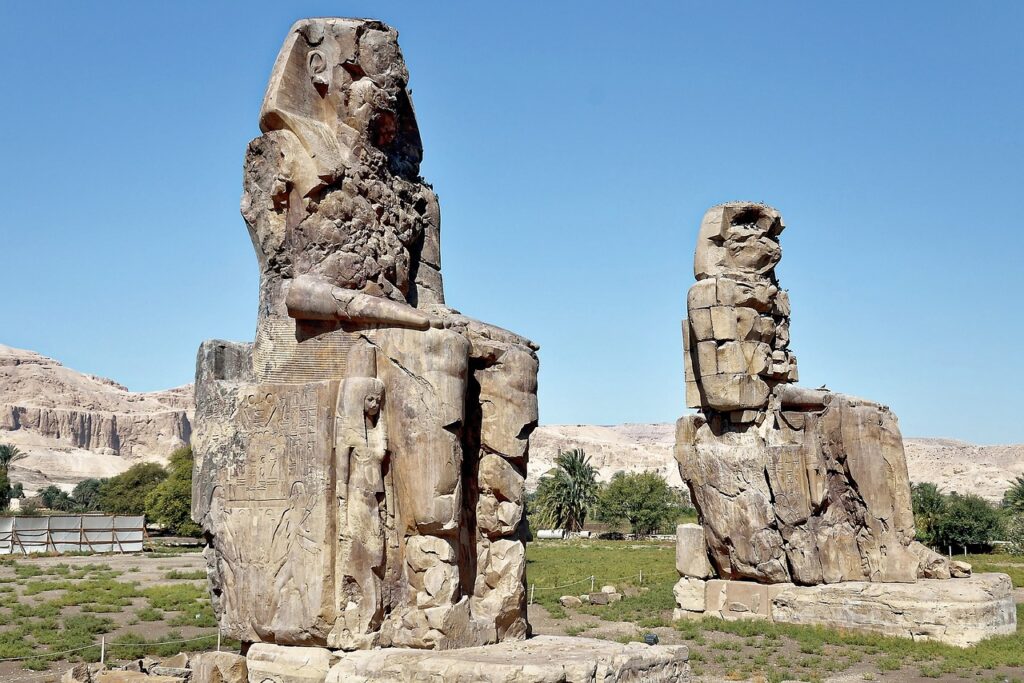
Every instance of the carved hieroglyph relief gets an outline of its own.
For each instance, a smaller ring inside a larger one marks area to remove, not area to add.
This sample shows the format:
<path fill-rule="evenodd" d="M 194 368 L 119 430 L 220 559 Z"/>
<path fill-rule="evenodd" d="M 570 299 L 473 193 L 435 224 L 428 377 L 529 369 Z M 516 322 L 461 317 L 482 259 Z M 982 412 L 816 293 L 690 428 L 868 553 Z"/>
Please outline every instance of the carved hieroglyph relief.
<path fill-rule="evenodd" d="M 448 649 L 526 636 L 524 487 L 530 434 L 537 423 L 537 345 L 513 333 L 469 318 L 444 306 L 440 252 L 440 210 L 436 195 L 418 174 L 422 148 L 408 88 L 408 73 L 393 29 L 373 20 L 308 19 L 292 26 L 274 66 L 260 115 L 261 136 L 251 142 L 245 155 L 242 209 L 261 271 L 255 343 L 204 342 L 197 361 L 193 515 L 208 535 L 207 556 L 214 603 L 227 634 L 246 641 L 359 649 L 385 645 Z"/>

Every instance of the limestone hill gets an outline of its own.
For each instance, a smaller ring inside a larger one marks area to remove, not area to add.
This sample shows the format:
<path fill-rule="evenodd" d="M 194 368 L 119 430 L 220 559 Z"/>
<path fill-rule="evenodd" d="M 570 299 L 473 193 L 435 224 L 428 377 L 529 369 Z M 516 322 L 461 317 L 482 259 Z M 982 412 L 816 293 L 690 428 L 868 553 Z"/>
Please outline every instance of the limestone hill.
<path fill-rule="evenodd" d="M 11 477 L 32 492 L 52 482 L 68 488 L 84 478 L 113 476 L 142 460 L 163 461 L 175 449 L 187 443 L 190 437 L 191 386 L 157 392 L 133 392 L 111 380 L 78 372 L 38 353 L 0 345 L 0 442 L 13 444 L 30 456 L 12 465 Z"/>

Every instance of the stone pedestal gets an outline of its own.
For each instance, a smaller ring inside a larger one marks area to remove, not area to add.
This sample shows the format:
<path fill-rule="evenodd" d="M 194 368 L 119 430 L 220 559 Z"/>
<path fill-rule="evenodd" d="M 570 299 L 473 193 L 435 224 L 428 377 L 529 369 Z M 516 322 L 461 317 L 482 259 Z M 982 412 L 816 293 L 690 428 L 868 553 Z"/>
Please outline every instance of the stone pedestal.
<path fill-rule="evenodd" d="M 687 646 L 649 646 L 639 643 L 623 644 L 588 638 L 541 636 L 529 640 L 442 651 L 396 648 L 347 652 L 334 652 L 319 648 L 285 647 L 261 644 L 252 646 L 248 654 L 250 681 L 281 683 L 343 683 L 429 681 L 444 681 L 448 683 L 607 683 L 641 681 L 652 683 L 690 681 Z"/>
<path fill-rule="evenodd" d="M 831 628 L 864 630 L 917 640 L 932 640 L 963 647 L 969 646 L 991 636 L 1013 634 L 1016 630 L 1016 611 L 1009 577 L 1005 574 L 985 573 L 961 579 L 923 580 L 914 583 L 850 582 L 812 586 L 785 584 L 768 585 L 745 581 L 711 580 L 702 582 L 684 576 L 676 590 L 677 600 L 676 619 L 714 615 L 728 620 L 757 619 L 780 623 L 826 626 Z M 704 583 L 704 611 L 693 609 L 699 602 L 692 598 L 698 583 Z"/>

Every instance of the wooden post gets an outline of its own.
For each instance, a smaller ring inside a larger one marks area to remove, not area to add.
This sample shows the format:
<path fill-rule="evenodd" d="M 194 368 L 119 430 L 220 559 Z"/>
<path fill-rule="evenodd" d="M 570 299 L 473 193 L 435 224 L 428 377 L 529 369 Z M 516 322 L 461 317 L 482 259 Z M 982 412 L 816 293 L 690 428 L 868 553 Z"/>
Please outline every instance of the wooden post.
<path fill-rule="evenodd" d="M 111 547 L 112 552 L 114 544 L 117 545 L 119 553 L 123 555 L 125 553 L 118 537 L 118 526 L 117 517 L 115 514 L 111 519 L 112 534 L 111 538 L 112 542 Z"/>
<path fill-rule="evenodd" d="M 12 527 L 12 540 L 15 540 L 20 547 L 24 555 L 27 556 L 29 554 L 18 532 L 17 526 L 17 521 L 20 517 L 15 517 Z M 12 546 L 13 549 L 13 543 Z"/>
<path fill-rule="evenodd" d="M 80 516 L 80 535 L 85 544 L 88 545 L 90 552 L 95 553 L 95 549 L 92 544 L 89 540 L 87 535 L 84 529 L 84 516 Z"/>

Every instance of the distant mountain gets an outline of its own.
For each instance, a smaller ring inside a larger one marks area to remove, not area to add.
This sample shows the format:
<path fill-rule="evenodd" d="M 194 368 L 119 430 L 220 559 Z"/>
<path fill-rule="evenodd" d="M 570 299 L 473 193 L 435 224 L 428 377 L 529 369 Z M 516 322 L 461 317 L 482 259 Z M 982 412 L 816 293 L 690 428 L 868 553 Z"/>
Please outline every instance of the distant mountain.
<path fill-rule="evenodd" d="M 617 471 L 657 471 L 667 478 L 671 486 L 680 486 L 681 482 L 672 452 L 674 440 L 674 424 L 626 424 L 614 426 L 577 425 L 543 425 L 536 430 L 531 441 L 531 455 L 527 487 L 533 491 L 539 477 L 551 468 L 558 451 L 580 447 L 589 455 L 602 480 L 607 480 Z M 992 446 L 979 446 L 955 440 L 931 438 L 906 438 L 904 442 L 911 481 L 936 483 L 943 492 L 975 493 L 993 501 L 998 501 L 1016 476 L 1024 475 L 1024 444 Z"/>
<path fill-rule="evenodd" d="M 192 385 L 156 392 L 133 392 L 111 380 L 78 372 L 40 354 L 0 345 L 0 443 L 12 443 L 31 455 L 13 466 L 12 477 L 32 492 L 52 482 L 68 488 L 86 477 L 117 475 L 138 461 L 164 462 L 172 450 L 188 442 L 191 433 Z M 674 426 L 670 424 L 626 424 L 612 426 L 586 425 L 543 425 L 536 430 L 532 439 L 527 487 L 533 491 L 539 477 L 552 468 L 558 451 L 582 447 L 598 470 L 601 481 L 609 479 L 617 471 L 657 471 L 674 486 L 682 485 L 672 453 Z M 947 439 L 917 438 L 904 440 L 911 480 L 934 482 L 944 491 L 972 492 L 997 501 L 1015 477 L 1024 474 L 1024 445 L 982 446 Z"/>
<path fill-rule="evenodd" d="M 53 482 L 68 489 L 83 478 L 110 476 L 120 473 L 138 461 L 149 460 L 164 462 L 171 451 L 189 442 L 192 393 L 190 385 L 159 392 L 133 392 L 111 380 L 74 371 L 55 360 L 34 352 L 0 345 L 0 443 L 12 443 L 30 456 L 12 466 L 11 477 L 32 492 Z"/>

